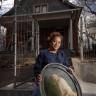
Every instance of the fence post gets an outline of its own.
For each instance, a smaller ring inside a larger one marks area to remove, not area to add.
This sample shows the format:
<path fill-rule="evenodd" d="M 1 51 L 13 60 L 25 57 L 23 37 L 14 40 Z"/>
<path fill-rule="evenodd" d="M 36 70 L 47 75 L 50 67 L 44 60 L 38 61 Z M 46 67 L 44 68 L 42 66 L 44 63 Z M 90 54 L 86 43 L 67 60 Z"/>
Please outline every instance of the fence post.
<path fill-rule="evenodd" d="M 15 23 L 14 28 L 15 26 L 14 30 L 15 28 L 14 33 L 14 44 L 15 42 L 14 47 L 14 89 L 16 86 L 16 77 L 17 73 L 16 75 L 16 69 L 17 57 L 17 0 L 16 0 L 14 6 L 15 11 L 14 20 Z"/>

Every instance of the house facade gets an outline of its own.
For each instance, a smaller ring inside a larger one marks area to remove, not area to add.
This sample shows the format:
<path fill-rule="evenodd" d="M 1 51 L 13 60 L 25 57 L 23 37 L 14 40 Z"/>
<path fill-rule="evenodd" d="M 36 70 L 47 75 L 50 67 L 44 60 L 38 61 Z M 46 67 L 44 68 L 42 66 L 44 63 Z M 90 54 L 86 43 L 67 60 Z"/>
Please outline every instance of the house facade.
<path fill-rule="evenodd" d="M 42 49 L 43 49 L 47 47 L 46 40 L 47 42 L 47 37 L 51 32 L 56 31 L 60 32 L 63 36 L 63 42 L 61 48 L 62 49 L 69 49 L 73 50 L 74 49 L 77 53 L 78 51 L 78 24 L 79 18 L 82 8 L 74 5 L 71 3 L 66 1 L 58 0 L 29 0 L 31 1 L 26 0 L 22 0 L 18 3 L 17 1 L 16 4 L 20 6 L 19 7 L 17 6 L 15 11 L 14 8 L 7 13 L 3 16 L 1 18 L 1 25 L 2 25 L 7 28 L 6 41 L 7 41 L 6 46 L 12 46 L 12 42 L 10 42 L 10 40 L 12 41 L 12 36 L 11 36 L 14 31 L 13 32 L 14 28 L 16 33 L 17 30 L 17 40 L 18 38 L 17 47 L 18 47 L 22 40 L 22 43 L 29 43 L 30 41 L 30 44 L 24 44 L 23 48 L 24 47 L 29 46 L 29 47 L 31 46 L 30 50 L 32 51 L 35 50 L 36 55 L 38 55 L 41 48 Z M 26 34 L 28 35 L 27 40 L 26 39 Z M 22 34 L 20 34 L 20 33 L 22 29 Z M 15 14 L 17 16 L 14 16 L 14 12 Z M 10 21 L 10 27 L 9 25 L 8 21 L 9 23 Z M 19 26 L 22 25 L 22 28 Z M 25 36 L 25 40 L 23 40 L 24 38 Z M 16 25 L 15 27 L 13 26 Z"/>

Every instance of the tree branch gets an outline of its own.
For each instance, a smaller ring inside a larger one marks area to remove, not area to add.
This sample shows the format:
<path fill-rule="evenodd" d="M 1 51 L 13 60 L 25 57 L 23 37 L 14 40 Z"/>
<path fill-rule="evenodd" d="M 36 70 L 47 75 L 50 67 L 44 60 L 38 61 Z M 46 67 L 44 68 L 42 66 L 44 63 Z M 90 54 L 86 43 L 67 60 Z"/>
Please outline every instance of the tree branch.
<path fill-rule="evenodd" d="M 84 0 L 85 2 L 85 6 L 89 9 L 92 14 L 96 15 L 96 12 L 92 10 L 88 3 L 88 0 Z"/>

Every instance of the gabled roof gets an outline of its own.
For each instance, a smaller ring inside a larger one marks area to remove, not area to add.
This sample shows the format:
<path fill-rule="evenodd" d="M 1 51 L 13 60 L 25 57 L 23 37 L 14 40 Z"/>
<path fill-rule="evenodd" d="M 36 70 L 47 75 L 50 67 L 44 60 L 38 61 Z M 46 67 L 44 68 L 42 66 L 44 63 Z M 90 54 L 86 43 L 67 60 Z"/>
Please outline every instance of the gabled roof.
<path fill-rule="evenodd" d="M 67 10 L 67 9 L 74 9 L 74 8 L 78 8 L 79 6 L 77 6 L 67 1 L 65 1 L 64 2 L 62 0 L 54 0 L 52 2 L 50 0 L 40 0 L 40 1 L 43 1 L 39 3 L 42 3 L 44 1 L 44 3 L 50 3 L 48 5 L 49 6 L 49 10 L 48 10 L 50 12 L 51 11 L 52 12 L 52 11 Z M 33 11 L 33 6 L 34 6 L 34 4 L 36 5 L 36 0 L 31 0 L 29 1 L 29 0 L 22 0 L 18 3 L 18 6 L 17 6 L 17 15 L 22 15 L 22 14 L 32 14 Z M 14 8 L 11 9 L 10 11 L 3 15 L 7 15 L 8 16 L 8 15 L 14 15 Z M 37 4 L 40 4 L 37 2 Z M 55 3 L 54 1 L 56 1 Z M 45 1 L 47 1 L 45 2 Z M 38 0 L 39 1 L 39 0 Z M 49 2 L 50 1 L 50 2 Z M 33 3 L 34 2 L 34 3 Z M 53 3 L 52 2 L 53 2 Z"/>

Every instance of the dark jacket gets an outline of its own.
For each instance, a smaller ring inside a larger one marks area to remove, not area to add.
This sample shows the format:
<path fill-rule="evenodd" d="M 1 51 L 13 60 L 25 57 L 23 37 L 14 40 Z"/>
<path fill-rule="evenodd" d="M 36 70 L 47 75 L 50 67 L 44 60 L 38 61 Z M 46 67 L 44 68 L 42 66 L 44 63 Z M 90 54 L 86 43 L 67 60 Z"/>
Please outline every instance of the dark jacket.
<path fill-rule="evenodd" d="M 41 51 L 37 58 L 36 63 L 34 67 L 34 69 L 35 77 L 38 73 L 39 75 L 41 71 L 44 67 L 45 66 L 50 63 L 59 63 L 64 65 L 68 67 L 71 65 L 69 64 L 68 63 L 68 59 L 64 52 L 65 51 L 59 51 L 56 53 L 52 53 L 47 50 L 42 50 L 44 51 Z"/>

